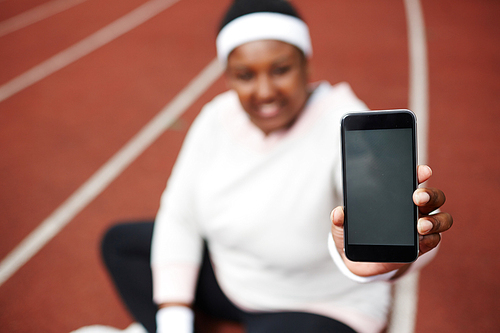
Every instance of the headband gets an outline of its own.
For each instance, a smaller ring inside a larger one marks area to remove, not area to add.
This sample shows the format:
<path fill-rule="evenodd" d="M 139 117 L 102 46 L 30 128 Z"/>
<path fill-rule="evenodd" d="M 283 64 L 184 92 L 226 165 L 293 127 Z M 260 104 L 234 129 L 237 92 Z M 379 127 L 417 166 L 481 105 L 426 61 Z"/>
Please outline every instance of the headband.
<path fill-rule="evenodd" d="M 219 33 L 216 40 L 217 55 L 220 62 L 226 65 L 229 54 L 237 47 L 248 42 L 260 40 L 276 40 L 288 43 L 297 47 L 308 57 L 312 55 L 312 49 L 308 26 L 300 19 L 289 15 L 271 12 L 257 12 L 238 17 L 224 26 Z"/>

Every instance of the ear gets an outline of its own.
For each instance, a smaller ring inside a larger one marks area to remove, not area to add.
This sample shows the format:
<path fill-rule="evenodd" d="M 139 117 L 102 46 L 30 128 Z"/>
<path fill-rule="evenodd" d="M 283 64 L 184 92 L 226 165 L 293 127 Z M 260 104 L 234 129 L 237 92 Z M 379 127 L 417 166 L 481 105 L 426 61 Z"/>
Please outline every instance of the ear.
<path fill-rule="evenodd" d="M 312 71 L 309 59 L 308 58 L 303 52 L 297 48 L 296 49 L 300 55 L 301 66 L 302 66 L 306 81 L 309 82 L 311 77 Z"/>
<path fill-rule="evenodd" d="M 223 74 L 225 83 L 227 89 L 232 89 L 234 88 L 234 84 L 229 71 L 228 67 L 226 65 L 226 67 Z"/>
<path fill-rule="evenodd" d="M 306 81 L 307 80 L 309 82 L 313 72 L 313 69 L 311 64 L 308 58 L 306 57 L 304 57 L 303 60 L 305 68 Z"/>
<path fill-rule="evenodd" d="M 312 71 L 311 66 L 309 60 L 306 59 L 305 62 L 306 62 L 304 66 L 306 66 L 306 80 L 309 82 L 311 78 L 311 75 Z"/>

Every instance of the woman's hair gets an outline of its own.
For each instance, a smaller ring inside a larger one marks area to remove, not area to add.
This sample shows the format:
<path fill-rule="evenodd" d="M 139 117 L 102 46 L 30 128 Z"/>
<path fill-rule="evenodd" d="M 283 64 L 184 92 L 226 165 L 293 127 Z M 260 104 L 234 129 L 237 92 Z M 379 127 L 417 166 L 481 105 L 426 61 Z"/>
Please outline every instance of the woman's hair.
<path fill-rule="evenodd" d="M 288 0 L 234 0 L 232 4 L 227 11 L 219 26 L 218 32 L 222 31 L 222 28 L 235 19 L 244 15 L 260 12 L 266 12 L 284 14 L 303 20 L 297 11 Z"/>

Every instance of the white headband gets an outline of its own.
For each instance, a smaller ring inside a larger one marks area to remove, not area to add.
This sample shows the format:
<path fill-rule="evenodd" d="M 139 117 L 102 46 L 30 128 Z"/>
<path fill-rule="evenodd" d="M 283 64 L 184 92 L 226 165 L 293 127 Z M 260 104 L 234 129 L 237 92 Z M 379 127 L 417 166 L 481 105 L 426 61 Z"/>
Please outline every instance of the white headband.
<path fill-rule="evenodd" d="M 218 35 L 216 40 L 217 54 L 219 61 L 225 65 L 227 62 L 227 58 L 232 50 L 245 43 L 258 40 L 279 40 L 293 45 L 299 48 L 308 57 L 312 55 L 312 49 L 308 27 L 303 21 L 298 18 L 288 15 L 278 13 L 266 12 L 258 12 L 239 17 L 232 21 L 222 28 Z"/>

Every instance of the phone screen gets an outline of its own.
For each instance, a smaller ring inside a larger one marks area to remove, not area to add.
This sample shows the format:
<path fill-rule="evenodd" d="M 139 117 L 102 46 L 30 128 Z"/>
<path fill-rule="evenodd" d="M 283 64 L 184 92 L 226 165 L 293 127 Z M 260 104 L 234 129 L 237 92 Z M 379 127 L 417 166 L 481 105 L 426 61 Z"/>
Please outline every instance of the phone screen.
<path fill-rule="evenodd" d="M 350 233 L 349 241 L 352 244 L 377 245 L 412 245 L 414 241 L 412 224 L 401 223 L 401 221 L 412 221 L 414 217 L 412 195 L 414 188 L 413 180 L 412 133 L 412 129 L 381 129 L 377 130 L 369 130 L 347 131 L 345 139 L 346 145 L 346 181 L 348 190 L 346 200 L 350 203 L 348 207 L 349 227 L 356 232 Z"/>
<path fill-rule="evenodd" d="M 346 253 L 358 261 L 413 261 L 414 251 L 418 251 L 416 224 L 418 213 L 412 199 L 413 192 L 416 188 L 416 157 L 414 117 L 406 111 L 376 112 L 347 115 L 343 121 L 343 159 L 345 226 Z"/>

